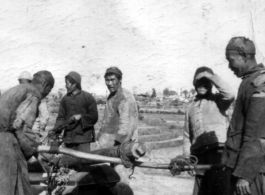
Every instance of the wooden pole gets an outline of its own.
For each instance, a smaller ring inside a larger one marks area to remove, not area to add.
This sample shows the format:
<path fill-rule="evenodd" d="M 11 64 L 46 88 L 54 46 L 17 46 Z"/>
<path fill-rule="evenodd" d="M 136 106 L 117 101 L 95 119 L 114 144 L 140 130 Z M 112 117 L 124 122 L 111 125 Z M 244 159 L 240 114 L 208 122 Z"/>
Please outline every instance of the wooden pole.
<path fill-rule="evenodd" d="M 96 154 L 80 152 L 80 151 L 73 150 L 66 148 L 56 148 L 56 151 L 52 151 L 50 146 L 45 146 L 41 145 L 43 146 L 38 146 L 37 151 L 40 153 L 58 153 L 68 155 L 74 157 L 88 160 L 88 162 L 86 163 L 92 162 L 105 163 L 122 164 L 120 158 L 114 157 L 104 156 Z M 135 160 L 134 165 L 137 167 L 145 168 L 160 169 L 169 169 L 169 164 L 167 163 L 158 163 L 147 161 L 143 161 L 145 160 L 137 159 L 139 160 Z M 195 167 L 185 166 L 183 169 L 187 171 L 196 169 L 197 170 L 208 170 L 212 168 L 218 169 L 219 168 L 223 168 L 223 165 L 198 165 Z"/>

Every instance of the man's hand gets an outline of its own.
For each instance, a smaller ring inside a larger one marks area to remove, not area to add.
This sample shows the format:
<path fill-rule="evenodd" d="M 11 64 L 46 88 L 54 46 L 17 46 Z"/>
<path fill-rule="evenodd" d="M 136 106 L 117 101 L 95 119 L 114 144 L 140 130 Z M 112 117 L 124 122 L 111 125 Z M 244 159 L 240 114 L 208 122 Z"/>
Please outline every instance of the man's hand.
<path fill-rule="evenodd" d="M 70 119 L 70 121 L 79 121 L 81 118 L 81 114 L 76 114 L 78 115 L 73 115 Z"/>
<path fill-rule="evenodd" d="M 13 127 L 14 129 L 18 129 L 22 128 L 23 122 L 23 120 L 21 119 L 16 119 L 13 123 Z"/>
<path fill-rule="evenodd" d="M 210 80 L 211 80 L 211 79 L 213 76 L 214 75 L 206 71 L 203 72 L 199 73 L 195 79 L 198 80 L 202 78 L 206 78 Z"/>
<path fill-rule="evenodd" d="M 242 178 L 240 178 L 237 183 L 236 186 L 237 194 L 242 195 L 250 195 L 251 193 L 250 189 L 250 185 L 249 181 L 246 180 Z"/>

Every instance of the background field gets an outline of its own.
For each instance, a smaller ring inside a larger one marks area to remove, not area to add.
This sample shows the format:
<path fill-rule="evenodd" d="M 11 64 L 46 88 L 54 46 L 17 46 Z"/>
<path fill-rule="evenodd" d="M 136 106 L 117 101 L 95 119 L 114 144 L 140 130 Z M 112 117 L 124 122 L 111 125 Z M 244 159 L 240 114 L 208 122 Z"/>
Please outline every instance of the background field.
<path fill-rule="evenodd" d="M 182 153 L 182 137 L 184 122 L 184 115 L 159 113 L 151 112 L 139 114 L 139 141 L 145 143 L 147 150 L 146 157 L 155 162 L 170 162 L 170 159 Z M 160 170 L 141 168 L 135 168 L 134 177 L 130 181 L 130 185 L 136 195 L 187 195 L 192 194 L 193 180 L 188 174 L 184 173 L 179 176 L 175 177 L 172 176 L 168 170 Z M 58 112 L 58 102 L 48 101 L 48 109 L 50 113 L 50 118 L 46 130 L 43 134 L 45 135 L 48 130 L 52 129 Z M 98 105 L 99 117 L 98 123 L 95 125 L 96 133 L 99 131 L 103 117 L 104 107 L 103 105 Z M 93 150 L 93 143 L 92 148 Z"/>

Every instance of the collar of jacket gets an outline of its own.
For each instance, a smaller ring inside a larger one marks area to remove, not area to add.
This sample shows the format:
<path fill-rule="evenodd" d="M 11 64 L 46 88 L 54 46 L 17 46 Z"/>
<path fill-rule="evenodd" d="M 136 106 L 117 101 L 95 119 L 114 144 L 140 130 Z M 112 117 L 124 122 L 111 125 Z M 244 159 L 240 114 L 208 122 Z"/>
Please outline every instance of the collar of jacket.
<path fill-rule="evenodd" d="M 118 94 L 122 91 L 122 87 L 121 86 L 117 89 L 118 90 L 113 93 L 110 93 L 108 97 L 108 99 L 115 97 L 113 96 L 117 96 L 117 94 Z"/>
<path fill-rule="evenodd" d="M 79 90 L 75 93 L 73 93 L 73 92 L 69 94 L 66 95 L 68 96 L 76 96 L 81 93 L 81 90 Z M 75 91 L 74 90 L 74 92 L 75 92 Z"/>
<path fill-rule="evenodd" d="M 255 66 L 249 70 L 249 71 L 242 76 L 242 79 L 244 79 L 248 77 L 252 74 L 256 72 L 260 71 L 264 69 L 264 65 L 262 64 L 257 64 L 259 65 Z"/>

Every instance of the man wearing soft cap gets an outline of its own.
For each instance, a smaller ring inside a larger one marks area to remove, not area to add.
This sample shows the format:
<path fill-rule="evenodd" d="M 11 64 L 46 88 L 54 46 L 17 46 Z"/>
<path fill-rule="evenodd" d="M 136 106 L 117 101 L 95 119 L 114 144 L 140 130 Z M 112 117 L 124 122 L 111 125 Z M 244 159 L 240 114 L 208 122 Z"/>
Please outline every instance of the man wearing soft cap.
<path fill-rule="evenodd" d="M 101 148 L 106 148 L 119 145 L 125 143 L 138 140 L 138 113 L 137 104 L 134 97 L 132 93 L 122 87 L 122 77 L 123 75 L 120 69 L 116 67 L 111 67 L 106 70 L 105 76 L 105 83 L 110 92 L 107 100 L 105 109 L 104 116 L 101 128 L 97 137 L 97 141 Z M 126 169 L 121 165 L 116 165 L 115 169 L 119 174 L 121 178 L 121 181 L 127 183 L 128 181 L 128 174 Z"/>
<path fill-rule="evenodd" d="M 69 128 L 64 131 L 63 140 L 66 147 L 76 150 L 84 152 L 90 152 L 90 143 L 95 141 L 95 137 L 94 126 L 98 119 L 98 114 L 96 102 L 94 98 L 91 94 L 87 92 L 82 90 L 81 85 L 81 75 L 75 71 L 71 71 L 65 77 L 65 81 L 67 93 L 62 99 L 60 103 L 59 111 L 54 130 L 57 134 L 61 133 L 61 129 L 59 127 L 67 123 L 74 124 L 69 126 Z"/>
<path fill-rule="evenodd" d="M 236 103 L 232 117 L 231 123 L 228 132 L 228 138 L 225 145 L 222 161 L 227 168 L 231 170 L 232 176 L 232 188 L 236 194 L 245 195 L 249 194 L 256 195 L 260 195 L 265 194 L 265 128 L 264 130 L 265 122 L 265 67 L 261 64 L 257 64 L 255 57 L 256 52 L 254 42 L 244 37 L 234 37 L 229 42 L 226 48 L 226 58 L 229 63 L 229 67 L 234 73 L 238 77 L 242 79 L 238 92 Z"/>

